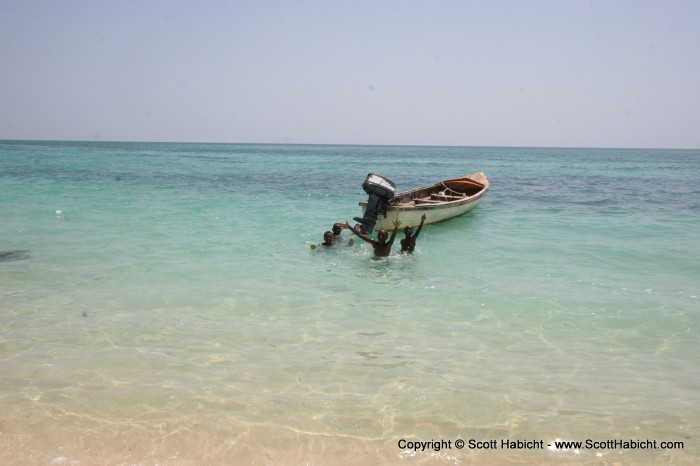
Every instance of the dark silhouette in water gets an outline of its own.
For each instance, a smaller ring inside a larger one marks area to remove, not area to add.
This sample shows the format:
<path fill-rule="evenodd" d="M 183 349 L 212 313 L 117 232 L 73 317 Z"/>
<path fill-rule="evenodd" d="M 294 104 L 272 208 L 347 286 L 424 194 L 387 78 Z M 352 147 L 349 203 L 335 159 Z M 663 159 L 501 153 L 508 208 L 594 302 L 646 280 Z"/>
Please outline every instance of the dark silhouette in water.
<path fill-rule="evenodd" d="M 31 250 L 9 250 L 7 251 L 0 251 L 0 262 L 8 262 L 27 259 L 31 257 Z"/>
<path fill-rule="evenodd" d="M 423 226 L 426 219 L 426 214 L 422 214 L 420 225 L 413 235 L 413 228 L 409 226 L 405 227 L 404 231 L 405 233 L 405 238 L 400 241 L 402 253 L 412 254 L 414 252 L 416 240 L 421 232 Z"/>
<path fill-rule="evenodd" d="M 315 249 L 319 246 L 324 246 L 329 247 L 333 245 L 333 241 L 334 237 L 332 232 L 327 230 L 324 234 L 324 242 L 317 245 L 318 244 L 311 244 L 310 247 L 311 249 Z"/>
<path fill-rule="evenodd" d="M 383 229 L 378 232 L 377 240 L 370 238 L 361 231 L 350 226 L 347 222 L 344 224 L 344 228 L 348 229 L 365 241 L 369 243 L 373 246 L 375 256 L 380 257 L 385 257 L 389 255 L 399 227 L 401 222 L 398 219 L 393 222 L 394 226 L 394 230 L 392 231 L 391 238 L 387 241 L 388 232 Z"/>
<path fill-rule="evenodd" d="M 332 226 L 333 240 L 335 242 L 339 242 L 343 240 L 342 236 L 341 235 L 344 228 L 344 224 L 340 223 L 336 223 Z M 351 247 L 352 246 L 354 245 L 354 238 L 350 238 L 348 241 L 347 245 Z"/>

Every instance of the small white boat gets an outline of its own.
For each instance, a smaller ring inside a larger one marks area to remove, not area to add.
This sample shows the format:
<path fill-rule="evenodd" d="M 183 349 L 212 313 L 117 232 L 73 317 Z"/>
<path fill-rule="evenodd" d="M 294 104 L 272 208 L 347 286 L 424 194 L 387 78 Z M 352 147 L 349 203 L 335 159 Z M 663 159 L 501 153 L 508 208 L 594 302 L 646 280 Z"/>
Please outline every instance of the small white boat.
<path fill-rule="evenodd" d="M 489 182 L 484 172 L 478 172 L 473 174 L 459 178 L 442 181 L 431 185 L 396 194 L 387 203 L 384 211 L 380 208 L 376 216 L 376 222 L 373 226 L 373 230 L 394 230 L 393 222 L 397 219 L 401 221 L 401 227 L 419 225 L 423 214 L 427 215 L 425 224 L 435 223 L 465 214 L 475 208 L 489 189 Z M 368 201 L 363 201 L 359 203 L 365 215 L 368 205 Z M 389 183 L 394 184 L 383 178 L 383 184 Z M 378 177 L 378 175 L 369 174 L 368 181 L 370 176 Z"/>

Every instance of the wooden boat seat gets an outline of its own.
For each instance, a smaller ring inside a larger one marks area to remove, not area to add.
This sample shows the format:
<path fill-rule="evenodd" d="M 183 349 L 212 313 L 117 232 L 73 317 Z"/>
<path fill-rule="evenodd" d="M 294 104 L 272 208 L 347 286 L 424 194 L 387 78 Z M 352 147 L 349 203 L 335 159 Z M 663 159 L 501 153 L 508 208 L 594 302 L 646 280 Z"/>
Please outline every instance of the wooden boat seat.
<path fill-rule="evenodd" d="M 425 204 L 436 204 L 443 203 L 446 201 L 442 200 L 438 200 L 422 198 L 419 198 L 414 200 L 416 204 L 422 203 Z"/>
<path fill-rule="evenodd" d="M 450 201 L 461 200 L 465 199 L 466 196 L 445 195 L 443 195 L 433 194 L 432 196 L 431 194 L 431 199 L 435 200 L 446 201 Z"/>

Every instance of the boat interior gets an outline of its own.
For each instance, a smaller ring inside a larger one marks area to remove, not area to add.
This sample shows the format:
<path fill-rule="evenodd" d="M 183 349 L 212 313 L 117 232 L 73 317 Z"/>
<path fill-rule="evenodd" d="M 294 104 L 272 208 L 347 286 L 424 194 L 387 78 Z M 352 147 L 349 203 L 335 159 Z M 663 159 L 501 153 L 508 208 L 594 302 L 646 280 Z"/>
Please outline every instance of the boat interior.
<path fill-rule="evenodd" d="M 485 188 L 485 185 L 470 179 L 459 179 L 445 181 L 431 186 L 399 194 L 391 204 L 401 206 L 430 205 L 438 205 L 453 202 L 463 201 L 477 194 Z"/>

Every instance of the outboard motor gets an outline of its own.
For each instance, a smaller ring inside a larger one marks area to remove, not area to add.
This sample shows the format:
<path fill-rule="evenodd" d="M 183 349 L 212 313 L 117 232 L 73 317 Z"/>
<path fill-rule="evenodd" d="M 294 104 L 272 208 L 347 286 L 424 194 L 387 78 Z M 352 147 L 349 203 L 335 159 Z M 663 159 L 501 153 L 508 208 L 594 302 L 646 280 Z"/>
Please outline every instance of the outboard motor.
<path fill-rule="evenodd" d="M 385 177 L 369 172 L 362 186 L 364 191 L 369 195 L 367 206 L 363 218 L 355 217 L 354 220 L 360 223 L 360 229 L 362 233 L 369 234 L 373 231 L 378 215 L 385 212 L 388 202 L 394 197 L 395 187 L 395 183 Z"/>

